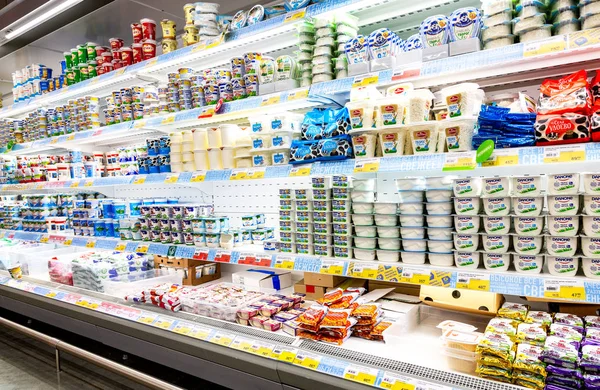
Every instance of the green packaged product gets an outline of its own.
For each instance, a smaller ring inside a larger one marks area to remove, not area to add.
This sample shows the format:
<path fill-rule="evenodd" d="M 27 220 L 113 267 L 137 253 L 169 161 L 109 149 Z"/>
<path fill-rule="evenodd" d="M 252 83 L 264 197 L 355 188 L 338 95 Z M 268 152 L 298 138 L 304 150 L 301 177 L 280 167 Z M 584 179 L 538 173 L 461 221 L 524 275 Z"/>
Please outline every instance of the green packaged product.
<path fill-rule="evenodd" d="M 506 318 L 513 319 L 523 322 L 527 315 L 529 307 L 526 305 L 515 303 L 505 302 L 499 310 L 497 315 L 502 318 Z"/>
<path fill-rule="evenodd" d="M 485 330 L 485 332 L 505 334 L 511 338 L 511 340 L 515 340 L 517 332 L 517 328 L 518 322 L 507 318 L 493 318 L 488 324 Z"/>
<path fill-rule="evenodd" d="M 486 332 L 476 348 L 476 352 L 482 355 L 490 355 L 497 356 L 505 360 L 512 362 L 514 361 L 515 353 L 515 344 L 508 335 L 490 332 Z"/>
<path fill-rule="evenodd" d="M 508 379 L 512 379 L 512 371 L 496 367 L 488 366 L 483 365 L 478 363 L 477 365 L 476 372 L 481 375 L 491 376 L 498 377 L 502 377 Z"/>
<path fill-rule="evenodd" d="M 78 63 L 81 64 L 87 64 L 87 49 L 85 45 L 77 45 L 78 59 Z"/>
<path fill-rule="evenodd" d="M 539 359 L 543 352 L 543 347 L 524 343 L 518 345 L 515 359 L 513 364 L 513 368 L 523 371 L 531 372 L 544 377 L 547 375 L 546 370 L 546 364 Z"/>

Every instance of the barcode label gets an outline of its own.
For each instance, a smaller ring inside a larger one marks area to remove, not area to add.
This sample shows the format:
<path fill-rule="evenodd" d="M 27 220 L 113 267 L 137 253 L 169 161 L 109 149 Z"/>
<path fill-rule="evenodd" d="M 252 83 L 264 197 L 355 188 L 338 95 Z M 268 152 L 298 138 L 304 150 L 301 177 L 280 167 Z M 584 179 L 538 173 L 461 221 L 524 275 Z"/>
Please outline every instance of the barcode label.
<path fill-rule="evenodd" d="M 469 279 L 463 278 L 459 278 L 458 281 L 458 283 L 468 283 L 469 281 Z"/>
<path fill-rule="evenodd" d="M 557 286 L 546 286 L 546 290 L 549 291 L 558 291 L 559 289 L 559 287 Z"/>

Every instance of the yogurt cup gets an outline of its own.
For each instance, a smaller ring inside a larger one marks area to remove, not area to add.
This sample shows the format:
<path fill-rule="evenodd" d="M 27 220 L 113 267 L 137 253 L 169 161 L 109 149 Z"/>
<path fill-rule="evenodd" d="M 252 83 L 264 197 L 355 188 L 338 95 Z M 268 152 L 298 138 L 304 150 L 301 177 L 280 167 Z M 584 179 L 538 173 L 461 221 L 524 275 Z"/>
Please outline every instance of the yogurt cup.
<path fill-rule="evenodd" d="M 448 189 L 452 190 L 453 186 L 453 182 L 456 177 L 452 176 L 441 176 L 439 177 L 427 177 L 425 180 L 425 184 L 427 189 Z"/>
<path fill-rule="evenodd" d="M 377 233 L 378 237 L 383 238 L 399 238 L 400 236 L 400 228 L 396 227 L 388 227 L 378 226 L 377 229 Z"/>
<path fill-rule="evenodd" d="M 424 253 L 414 252 L 401 252 L 400 255 L 402 262 L 402 263 L 409 264 L 425 264 L 425 262 L 427 254 L 423 252 Z"/>
<path fill-rule="evenodd" d="M 400 252 L 398 251 L 386 250 L 379 249 L 375 252 L 377 252 L 377 258 L 379 261 L 388 263 L 399 262 L 400 258 Z"/>
<path fill-rule="evenodd" d="M 579 195 L 548 195 L 548 211 L 550 215 L 558 215 L 573 216 L 577 214 L 580 206 L 580 202 Z"/>
<path fill-rule="evenodd" d="M 420 203 L 401 203 L 398 205 L 399 213 L 402 214 L 410 214 L 408 215 L 417 214 L 423 214 L 423 203 L 418 202 Z"/>
<path fill-rule="evenodd" d="M 374 219 L 376 227 L 377 226 L 397 226 L 397 217 L 398 216 L 394 215 L 375 214 Z"/>
<path fill-rule="evenodd" d="M 351 200 L 354 202 L 362 202 L 373 203 L 375 200 L 375 194 L 374 192 L 362 191 L 352 191 L 351 194 Z"/>
<path fill-rule="evenodd" d="M 403 178 L 401 179 L 396 179 L 395 182 L 397 190 L 401 191 L 422 190 L 425 189 L 425 181 L 421 178 Z"/>
<path fill-rule="evenodd" d="M 418 216 L 400 215 L 399 219 L 400 221 L 400 226 L 405 227 L 420 227 L 424 226 L 424 217 L 422 216 Z"/>
<path fill-rule="evenodd" d="M 435 189 L 433 190 L 429 190 L 425 192 L 425 194 L 427 202 L 450 202 L 452 195 L 452 190 L 446 189 Z"/>
<path fill-rule="evenodd" d="M 425 216 L 427 222 L 427 226 L 429 227 L 450 228 L 452 227 L 453 217 L 451 216 Z"/>
<path fill-rule="evenodd" d="M 507 196 L 510 194 L 510 181 L 508 177 L 494 177 L 490 178 L 483 178 L 482 189 L 482 196 L 500 197 Z"/>
<path fill-rule="evenodd" d="M 452 239 L 452 229 L 448 228 L 427 228 L 427 232 L 429 240 L 434 240 L 451 241 Z"/>
<path fill-rule="evenodd" d="M 355 232 L 356 236 L 361 237 L 365 237 L 370 238 L 377 237 L 377 228 L 373 226 L 355 226 Z"/>
<path fill-rule="evenodd" d="M 600 237 L 600 216 L 583 216 L 583 231 L 586 236 L 591 237 Z"/>
<path fill-rule="evenodd" d="M 337 234 L 333 235 L 333 244 L 336 246 L 344 247 L 348 247 L 352 246 L 352 236 L 348 235 L 340 235 Z M 377 240 L 374 238 L 363 238 L 360 240 Z M 357 246 L 361 246 L 362 248 L 362 245 L 355 245 Z M 368 247 L 370 248 L 374 248 L 374 246 L 372 247 Z"/>
<path fill-rule="evenodd" d="M 374 222 L 374 218 L 373 214 L 352 214 L 352 221 L 354 225 L 359 226 L 372 226 Z"/>
<path fill-rule="evenodd" d="M 582 173 L 582 179 L 585 193 L 589 195 L 600 194 L 600 173 Z"/>
<path fill-rule="evenodd" d="M 479 266 L 481 258 L 481 254 L 478 252 L 456 251 L 454 254 L 454 263 L 458 268 L 467 269 L 477 269 Z"/>
<path fill-rule="evenodd" d="M 397 204 L 395 203 L 374 203 L 374 212 L 377 214 L 396 214 L 397 212 Z"/>
<path fill-rule="evenodd" d="M 454 255 L 451 253 L 429 253 L 428 255 L 429 263 L 434 266 L 449 267 L 453 265 L 454 263 Z"/>
<path fill-rule="evenodd" d="M 480 227 L 481 217 L 479 216 L 454 216 L 454 225 L 457 232 L 462 233 L 475 233 L 479 232 Z"/>
<path fill-rule="evenodd" d="M 456 197 L 477 197 L 481 195 L 482 187 L 482 182 L 481 178 L 458 178 L 453 180 L 453 192 Z"/>
<path fill-rule="evenodd" d="M 546 236 L 546 244 L 547 252 L 552 256 L 574 256 L 577 250 L 578 246 L 577 237 L 562 237 Z"/>
<path fill-rule="evenodd" d="M 428 215 L 450 215 L 452 212 L 452 202 L 444 202 L 442 203 L 426 203 L 426 207 Z"/>
<path fill-rule="evenodd" d="M 425 229 L 423 228 L 402 227 L 401 229 L 400 227 L 400 232 L 402 239 L 424 239 L 425 237 Z"/>
<path fill-rule="evenodd" d="M 581 241 L 582 251 L 585 256 L 592 258 L 600 258 L 600 238 L 594 237 L 581 237 Z"/>
<path fill-rule="evenodd" d="M 353 185 L 353 190 L 358 191 L 365 191 L 374 192 L 375 190 L 375 184 L 376 180 L 374 179 L 354 179 L 353 182 L 352 187 Z"/>
<path fill-rule="evenodd" d="M 487 270 L 496 271 L 500 271 L 500 272 L 508 270 L 511 262 L 511 255 L 507 253 L 503 254 L 491 253 L 483 253 L 483 261 L 484 265 Z"/>
<path fill-rule="evenodd" d="M 478 215 L 480 208 L 480 197 L 458 197 L 454 199 L 454 207 L 457 215 Z"/>
<path fill-rule="evenodd" d="M 544 196 L 531 197 L 527 196 L 528 197 L 512 197 L 512 208 L 515 214 L 519 216 L 539 216 L 542 211 L 544 203 Z"/>
<path fill-rule="evenodd" d="M 426 250 L 427 245 L 427 241 L 423 240 L 403 240 L 402 243 L 404 250 L 408 252 L 425 252 Z"/>
<path fill-rule="evenodd" d="M 427 250 L 431 253 L 452 253 L 453 245 L 453 241 L 428 240 L 427 243 Z"/>
<path fill-rule="evenodd" d="M 377 246 L 377 240 L 378 239 L 374 238 L 355 237 L 354 241 L 354 245 L 356 248 L 365 249 L 375 249 Z"/>
<path fill-rule="evenodd" d="M 483 225 L 486 233 L 491 234 L 506 234 L 510 231 L 511 223 L 511 218 L 507 216 L 482 216 L 483 221 Z"/>
<path fill-rule="evenodd" d="M 551 235 L 556 236 L 575 236 L 579 232 L 580 216 L 548 216 L 548 229 Z"/>
<path fill-rule="evenodd" d="M 400 250 L 400 240 L 396 238 L 380 238 L 376 241 L 378 242 L 379 249 L 390 250 Z"/>
<path fill-rule="evenodd" d="M 582 258 L 582 266 L 585 276 L 590 278 L 599 279 L 600 279 L 600 259 L 599 259 Z"/>
<path fill-rule="evenodd" d="M 551 195 L 573 195 L 577 194 L 580 186 L 580 180 L 579 173 L 572 173 L 568 174 L 552 174 L 548 175 L 548 193 Z"/>
<path fill-rule="evenodd" d="M 353 257 L 358 260 L 368 261 L 372 261 L 375 260 L 375 250 L 371 249 L 367 249 L 353 248 Z"/>
<path fill-rule="evenodd" d="M 513 260 L 515 268 L 518 273 L 531 273 L 538 274 L 542 271 L 544 262 L 544 256 L 538 255 L 524 255 L 518 254 L 513 256 Z"/>
<path fill-rule="evenodd" d="M 423 200 L 423 192 L 425 191 L 402 191 L 398 192 L 400 203 L 409 203 L 422 202 Z"/>
<path fill-rule="evenodd" d="M 520 196 L 524 196 L 533 197 L 541 195 L 542 185 L 541 176 L 516 176 L 512 178 L 512 189 L 514 194 Z"/>
<path fill-rule="evenodd" d="M 508 252 L 508 248 L 510 247 L 510 235 L 491 235 L 483 234 L 481 238 L 483 245 L 484 250 L 489 253 L 504 253 Z"/>
<path fill-rule="evenodd" d="M 476 251 L 479 246 L 480 236 L 477 234 L 454 234 L 454 249 L 461 251 Z"/>
<path fill-rule="evenodd" d="M 352 209 L 353 213 L 358 214 L 372 214 L 374 211 L 374 203 L 358 203 L 354 202 L 353 204 L 352 202 Z"/>
<path fill-rule="evenodd" d="M 548 265 L 548 269 L 551 275 L 558 276 L 575 276 L 579 268 L 579 258 L 575 257 L 550 256 L 546 256 L 546 261 Z"/>
<path fill-rule="evenodd" d="M 506 216 L 509 214 L 511 206 L 511 197 L 495 197 L 493 198 L 483 198 L 483 208 L 485 213 L 489 216 Z"/>
<path fill-rule="evenodd" d="M 584 200 L 584 207 L 583 212 L 588 215 L 600 215 L 600 194 L 596 194 L 598 195 L 585 195 L 583 196 Z"/>
<path fill-rule="evenodd" d="M 516 216 L 518 217 L 513 217 L 513 223 L 516 233 L 522 236 L 535 236 L 540 235 L 543 229 L 544 225 L 544 217 L 520 217 Z"/>

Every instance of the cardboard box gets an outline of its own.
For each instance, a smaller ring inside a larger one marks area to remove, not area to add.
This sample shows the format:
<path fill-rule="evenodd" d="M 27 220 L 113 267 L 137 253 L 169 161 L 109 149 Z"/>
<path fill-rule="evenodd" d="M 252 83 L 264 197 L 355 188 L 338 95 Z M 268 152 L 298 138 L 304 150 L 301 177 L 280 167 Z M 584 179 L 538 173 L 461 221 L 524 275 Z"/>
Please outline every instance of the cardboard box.
<path fill-rule="evenodd" d="M 363 279 L 359 279 L 349 278 L 344 281 L 338 285 L 331 287 L 327 288 L 328 292 L 334 289 L 339 288 L 343 289 L 344 290 L 348 288 L 359 288 L 361 287 L 366 288 L 367 286 L 367 280 Z"/>
<path fill-rule="evenodd" d="M 338 285 L 347 279 L 344 277 L 332 275 L 304 272 L 304 280 L 306 285 L 318 286 L 325 287 L 334 287 Z"/>
<path fill-rule="evenodd" d="M 305 285 L 305 280 L 303 279 L 295 284 L 294 285 L 294 292 L 299 293 L 306 294 L 306 300 L 316 300 L 323 297 L 326 291 L 325 287 L 309 285 Z"/>
<path fill-rule="evenodd" d="M 290 287 L 292 286 L 292 277 L 291 272 L 279 270 L 260 270 L 250 270 L 238 272 L 232 274 L 232 282 L 235 284 L 240 284 L 249 287 L 272 289 L 278 290 Z"/>
<path fill-rule="evenodd" d="M 594 304 L 588 304 L 566 303 L 559 303 L 558 306 L 558 310 L 553 310 L 553 311 L 572 314 L 577 315 L 581 317 L 584 317 L 588 315 L 597 315 L 600 310 L 600 305 Z"/>
<path fill-rule="evenodd" d="M 371 291 L 377 289 L 394 288 L 394 292 L 404 294 L 415 296 L 419 296 L 421 287 L 420 285 L 401 283 L 386 282 L 373 280 L 368 280 L 368 290 Z"/>
<path fill-rule="evenodd" d="M 504 300 L 503 295 L 489 292 L 461 289 L 454 289 L 443 287 L 425 286 L 421 286 L 420 298 L 422 302 L 432 306 L 458 311 L 479 314 L 486 314 L 495 315 L 502 304 Z"/>

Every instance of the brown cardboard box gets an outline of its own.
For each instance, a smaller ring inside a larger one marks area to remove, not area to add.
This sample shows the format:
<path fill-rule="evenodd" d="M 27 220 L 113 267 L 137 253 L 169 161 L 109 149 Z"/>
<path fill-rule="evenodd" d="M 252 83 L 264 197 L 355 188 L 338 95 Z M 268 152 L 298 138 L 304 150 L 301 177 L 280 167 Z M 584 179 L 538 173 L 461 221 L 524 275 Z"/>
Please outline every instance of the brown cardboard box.
<path fill-rule="evenodd" d="M 401 283 L 386 282 L 373 280 L 368 280 L 368 290 L 371 291 L 377 289 L 385 289 L 394 288 L 394 292 L 404 294 L 415 296 L 419 296 L 420 292 L 420 285 Z"/>
<path fill-rule="evenodd" d="M 574 314 L 583 317 L 589 315 L 597 315 L 600 310 L 600 305 L 592 304 L 587 304 L 565 303 L 558 304 L 559 310 L 557 311 L 564 313 Z"/>
<path fill-rule="evenodd" d="M 325 287 L 335 287 L 346 279 L 345 277 L 323 274 L 316 273 L 312 273 L 304 272 L 304 280 L 306 285 L 318 286 Z"/>
<path fill-rule="evenodd" d="M 294 292 L 299 293 L 306 294 L 306 299 L 311 300 L 315 300 L 323 297 L 326 291 L 325 287 L 309 285 L 305 285 L 305 279 L 304 279 L 294 284 Z"/>
<path fill-rule="evenodd" d="M 366 288 L 367 286 L 367 280 L 363 279 L 360 279 L 348 278 L 340 284 L 334 287 L 330 287 L 326 289 L 328 292 L 336 288 L 340 288 L 344 290 L 348 288 L 359 288 L 361 287 Z"/>
<path fill-rule="evenodd" d="M 426 286 L 422 286 L 420 296 L 421 301 L 429 305 L 458 311 L 472 313 L 489 313 L 492 315 L 497 312 L 504 300 L 503 295 L 489 292 L 461 289 L 453 289 L 444 287 Z"/>

